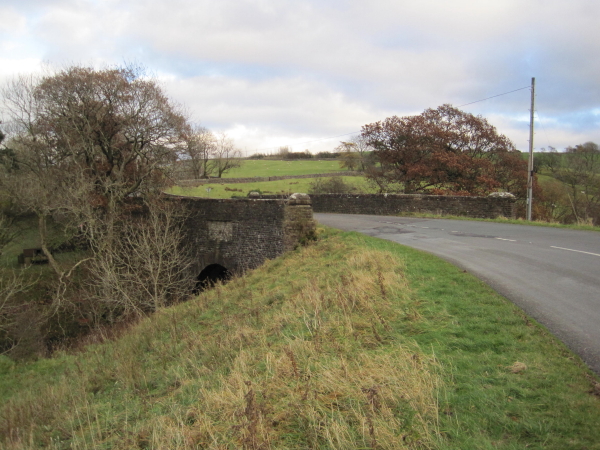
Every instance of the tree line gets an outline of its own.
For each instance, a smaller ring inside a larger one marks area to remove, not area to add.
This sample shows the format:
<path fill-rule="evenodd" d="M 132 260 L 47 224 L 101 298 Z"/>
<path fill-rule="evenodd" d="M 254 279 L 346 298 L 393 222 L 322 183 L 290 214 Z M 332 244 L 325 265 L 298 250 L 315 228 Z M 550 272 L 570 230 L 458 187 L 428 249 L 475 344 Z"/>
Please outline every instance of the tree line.
<path fill-rule="evenodd" d="M 556 149 L 551 147 L 548 152 L 535 154 L 534 169 L 538 174 L 546 175 L 546 179 L 541 182 L 542 194 L 538 211 L 543 219 L 565 223 L 578 223 L 592 225 L 600 225 L 600 147 L 592 141 L 577 145 L 568 147 L 564 151 L 559 153 Z"/>

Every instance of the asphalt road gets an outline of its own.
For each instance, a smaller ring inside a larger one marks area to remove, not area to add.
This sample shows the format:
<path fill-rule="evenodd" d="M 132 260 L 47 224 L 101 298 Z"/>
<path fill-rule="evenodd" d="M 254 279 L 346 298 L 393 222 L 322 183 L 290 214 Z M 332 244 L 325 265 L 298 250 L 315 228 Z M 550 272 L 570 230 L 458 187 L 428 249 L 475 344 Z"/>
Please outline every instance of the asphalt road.
<path fill-rule="evenodd" d="M 586 362 L 593 371 L 600 375 L 600 233 L 596 232 L 484 222 L 360 215 L 320 214 L 314 216 L 322 224 L 348 231 L 356 231 L 426 251 L 446 259 L 485 281 L 498 292 L 512 301 L 545 326 Z"/>

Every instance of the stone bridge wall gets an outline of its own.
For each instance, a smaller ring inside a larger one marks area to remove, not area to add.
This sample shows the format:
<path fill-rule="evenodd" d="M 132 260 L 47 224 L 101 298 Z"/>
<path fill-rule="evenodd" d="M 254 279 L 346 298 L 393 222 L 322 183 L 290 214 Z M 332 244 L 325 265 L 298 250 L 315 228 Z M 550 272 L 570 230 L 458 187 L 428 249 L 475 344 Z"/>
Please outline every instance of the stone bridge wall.
<path fill-rule="evenodd" d="M 181 202 L 188 214 L 185 225 L 187 237 L 184 243 L 191 249 L 194 261 L 191 273 L 195 278 L 206 267 L 213 264 L 219 264 L 234 274 L 258 267 L 266 260 L 275 258 L 286 251 L 291 250 L 314 233 L 313 211 L 320 212 L 383 215 L 396 215 L 405 212 L 423 212 L 444 215 L 455 215 L 479 218 L 514 217 L 515 198 L 481 197 L 461 197 L 391 194 L 314 194 L 309 197 L 305 194 L 294 194 L 289 197 L 265 196 L 237 199 L 217 199 L 170 196 L 173 201 Z"/>
<path fill-rule="evenodd" d="M 413 212 L 461 216 L 477 218 L 495 218 L 500 217 L 515 218 L 515 197 L 497 197 L 493 196 L 483 197 L 445 196 L 410 194 L 310 194 L 314 212 L 321 213 L 336 213 L 382 215 L 394 215 Z M 278 196 L 261 196 L 261 198 L 275 198 Z"/>
<path fill-rule="evenodd" d="M 188 215 L 185 226 L 187 236 L 185 243 L 191 250 L 195 262 L 191 270 L 196 277 L 207 265 L 218 264 L 226 268 L 232 273 L 240 273 L 260 266 L 265 260 L 275 258 L 288 250 L 292 250 L 307 236 L 314 232 L 314 224 L 309 197 L 301 194 L 285 199 L 214 199 L 171 196 L 171 200 L 183 203 Z"/>

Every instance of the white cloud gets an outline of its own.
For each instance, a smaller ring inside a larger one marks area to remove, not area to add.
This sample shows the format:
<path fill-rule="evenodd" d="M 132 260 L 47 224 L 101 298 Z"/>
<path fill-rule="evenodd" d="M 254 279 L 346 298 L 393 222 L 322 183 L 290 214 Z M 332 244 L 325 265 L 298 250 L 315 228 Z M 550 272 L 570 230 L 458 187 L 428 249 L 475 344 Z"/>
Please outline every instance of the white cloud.
<path fill-rule="evenodd" d="M 376 120 L 389 111 L 373 110 L 369 104 L 361 104 L 341 94 L 326 84 L 299 78 L 258 81 L 221 77 L 197 77 L 184 80 L 172 80 L 163 82 L 166 89 L 176 100 L 187 105 L 194 121 L 212 129 L 223 130 L 235 137 L 239 145 L 249 149 L 287 145 L 293 145 L 324 136 L 333 136 L 359 130 L 363 124 Z M 321 146 L 330 145 L 322 142 Z M 269 138 L 270 134 L 277 138 Z"/>
<path fill-rule="evenodd" d="M 290 144 L 356 131 L 364 124 L 395 114 L 412 114 L 444 103 L 463 104 L 528 85 L 533 75 L 538 81 L 537 110 L 548 119 L 546 134 L 558 148 L 585 140 L 599 140 L 597 118 L 589 113 L 600 104 L 600 59 L 595 57 L 600 51 L 596 22 L 600 14 L 600 2 L 593 0 L 472 1 L 332 0 L 172 0 L 168 2 L 153 0 L 22 0 L 11 7 L 0 6 L 0 46 L 2 53 L 0 78 L 19 72 L 32 70 L 43 59 L 55 64 L 81 63 L 99 66 L 134 61 L 147 66 L 151 72 L 157 73 L 170 95 L 188 106 L 200 123 L 226 131 L 246 146 L 267 147 Z M 521 148 L 527 147 L 528 127 L 518 119 L 526 115 L 530 105 L 527 90 L 466 107 L 467 111 L 484 115 Z"/>
<path fill-rule="evenodd" d="M 0 86 L 11 80 L 19 75 L 26 74 L 40 73 L 43 69 L 43 64 L 39 59 L 33 58 L 14 59 L 0 58 Z"/>
<path fill-rule="evenodd" d="M 22 35 L 26 29 L 26 20 L 25 16 L 21 14 L 14 8 L 10 6 L 6 6 L 0 5 L 0 17 L 2 18 L 0 21 L 0 35 L 7 33 L 18 35 Z"/>

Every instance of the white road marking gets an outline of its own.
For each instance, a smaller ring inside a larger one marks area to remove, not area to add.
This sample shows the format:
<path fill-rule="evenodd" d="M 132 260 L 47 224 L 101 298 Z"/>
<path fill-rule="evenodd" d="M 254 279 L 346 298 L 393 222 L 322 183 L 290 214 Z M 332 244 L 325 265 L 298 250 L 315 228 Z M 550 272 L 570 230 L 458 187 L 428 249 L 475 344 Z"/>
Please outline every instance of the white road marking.
<path fill-rule="evenodd" d="M 508 239 L 496 237 L 496 239 L 500 240 L 513 242 L 517 242 L 517 240 Z"/>
<path fill-rule="evenodd" d="M 552 248 L 565 250 L 575 252 L 592 255 L 595 256 L 599 256 L 600 258 L 600 254 L 583 251 L 566 248 L 559 247 L 555 246 L 549 246 Z"/>

